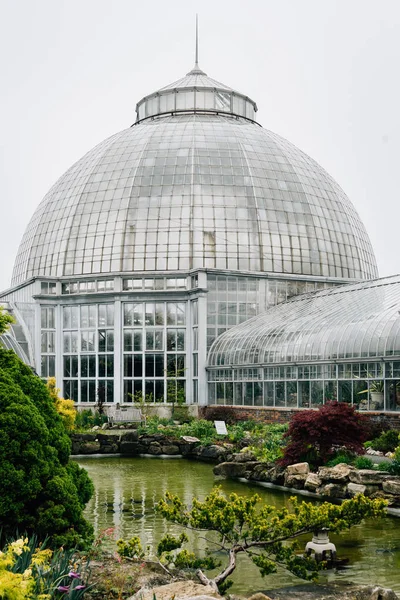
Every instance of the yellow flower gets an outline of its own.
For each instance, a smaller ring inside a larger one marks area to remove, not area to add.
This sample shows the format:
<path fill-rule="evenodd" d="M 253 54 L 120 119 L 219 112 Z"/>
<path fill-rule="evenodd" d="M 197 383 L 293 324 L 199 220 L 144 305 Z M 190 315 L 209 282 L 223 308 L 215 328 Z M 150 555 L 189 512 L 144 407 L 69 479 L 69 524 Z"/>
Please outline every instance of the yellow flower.
<path fill-rule="evenodd" d="M 26 579 L 30 577 L 31 577 L 32 573 L 32 569 L 28 568 L 23 572 L 23 578 Z"/>

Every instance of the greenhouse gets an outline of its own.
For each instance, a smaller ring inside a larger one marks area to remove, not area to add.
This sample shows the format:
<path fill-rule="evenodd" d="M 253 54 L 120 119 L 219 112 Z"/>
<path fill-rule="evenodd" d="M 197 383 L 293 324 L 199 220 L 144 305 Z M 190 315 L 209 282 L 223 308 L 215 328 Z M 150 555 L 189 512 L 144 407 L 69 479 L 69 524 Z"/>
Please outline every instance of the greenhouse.
<path fill-rule="evenodd" d="M 231 329 L 219 337 L 211 347 L 208 358 L 209 404 L 217 404 L 278 407 L 315 407 L 330 400 L 336 400 L 353 404 L 360 410 L 395 411 L 400 409 L 400 275 L 298 296 Z"/>
<path fill-rule="evenodd" d="M 195 66 L 186 76 L 143 97 L 136 105 L 136 118 L 126 117 L 135 123 L 98 144 L 67 170 L 46 194 L 30 220 L 16 256 L 11 287 L 0 294 L 0 301 L 14 315 L 27 361 L 42 378 L 55 377 L 63 395 L 83 406 L 94 406 L 100 399 L 107 403 L 130 403 L 142 395 L 149 402 L 170 404 L 178 400 L 191 404 L 208 404 L 207 358 L 210 347 L 230 329 L 296 296 L 378 277 L 376 261 L 367 232 L 352 203 L 331 176 L 311 158 L 282 137 L 256 123 L 257 104 L 246 95 L 208 76 L 199 67 L 196 56 Z M 233 387 L 225 384 L 211 388 L 211 401 L 233 401 Z M 272 402 L 268 384 L 261 390 L 252 382 L 251 403 Z M 290 390 L 290 382 L 273 390 L 272 400 L 277 406 L 287 402 L 281 390 Z M 250 401 L 247 394 L 235 393 L 235 403 Z M 289 393 L 289 403 L 300 397 L 298 391 Z M 255 359 L 251 352 L 245 360 Z"/>

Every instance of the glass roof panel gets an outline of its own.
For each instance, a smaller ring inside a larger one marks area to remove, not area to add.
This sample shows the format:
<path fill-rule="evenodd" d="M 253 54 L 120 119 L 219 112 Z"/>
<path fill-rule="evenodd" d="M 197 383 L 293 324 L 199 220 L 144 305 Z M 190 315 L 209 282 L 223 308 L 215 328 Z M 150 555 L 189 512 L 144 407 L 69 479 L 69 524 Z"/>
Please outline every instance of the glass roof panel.
<path fill-rule="evenodd" d="M 319 292 L 305 294 L 271 308 L 267 311 L 231 329 L 216 339 L 209 352 L 208 363 L 210 367 L 222 365 L 245 366 L 300 362 L 327 361 L 400 355 L 400 275 L 397 276 L 333 288 Z"/>

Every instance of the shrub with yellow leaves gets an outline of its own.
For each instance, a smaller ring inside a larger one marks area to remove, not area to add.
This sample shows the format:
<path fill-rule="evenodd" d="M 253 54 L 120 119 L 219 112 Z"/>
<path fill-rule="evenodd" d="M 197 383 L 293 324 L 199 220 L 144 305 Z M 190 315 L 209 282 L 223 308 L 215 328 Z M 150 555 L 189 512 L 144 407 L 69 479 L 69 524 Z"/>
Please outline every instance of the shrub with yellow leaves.
<path fill-rule="evenodd" d="M 53 377 L 49 377 L 47 381 L 47 387 L 49 391 L 51 397 L 55 405 L 56 410 L 60 415 L 63 421 L 65 427 L 67 431 L 73 431 L 75 423 L 77 412 L 74 406 L 74 400 L 69 399 L 65 399 L 60 396 L 60 389 L 56 387 L 56 379 Z"/>

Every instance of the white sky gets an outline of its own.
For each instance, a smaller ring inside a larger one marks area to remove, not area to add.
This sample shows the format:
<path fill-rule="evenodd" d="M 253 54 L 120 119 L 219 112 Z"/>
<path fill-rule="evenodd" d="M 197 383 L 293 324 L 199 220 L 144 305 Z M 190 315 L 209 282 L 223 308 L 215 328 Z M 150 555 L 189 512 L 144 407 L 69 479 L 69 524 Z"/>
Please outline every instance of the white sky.
<path fill-rule="evenodd" d="M 14 260 L 24 231 L 34 211 L 52 184 L 78 159 L 100 141 L 135 122 L 135 104 L 143 96 L 183 76 L 193 66 L 195 12 L 200 14 L 200 66 L 208 75 L 250 96 L 259 104 L 258 120 L 264 127 L 282 135 L 318 161 L 341 185 L 362 217 L 373 244 L 381 276 L 400 272 L 398 253 L 400 214 L 398 183 L 400 176 L 400 0 L 175 0 L 153 0 L 149 2 L 134 0 L 0 0 L 0 180 L 1 224 L 0 247 L 0 290 L 9 287 Z"/>

